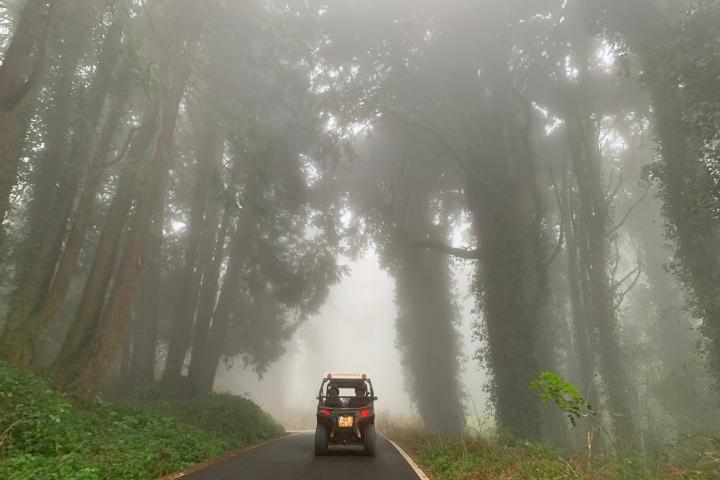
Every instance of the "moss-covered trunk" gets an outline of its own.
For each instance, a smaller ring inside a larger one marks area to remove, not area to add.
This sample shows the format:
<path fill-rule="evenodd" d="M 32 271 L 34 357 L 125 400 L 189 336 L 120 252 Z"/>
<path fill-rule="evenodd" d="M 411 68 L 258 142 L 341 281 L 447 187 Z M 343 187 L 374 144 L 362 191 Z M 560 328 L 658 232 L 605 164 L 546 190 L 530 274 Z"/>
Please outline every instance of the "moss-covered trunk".
<path fill-rule="evenodd" d="M 542 433 L 538 402 L 527 386 L 539 375 L 539 367 L 535 354 L 535 335 L 538 307 L 534 293 L 535 287 L 532 236 L 533 205 L 524 185 L 507 182 L 498 188 L 499 192 L 495 195 L 469 181 L 466 190 L 469 207 L 474 217 L 474 228 L 482 250 L 482 265 L 478 270 L 476 288 L 479 293 L 485 327 L 478 332 L 487 343 L 484 358 L 492 375 L 491 393 L 499 425 L 522 438 L 540 438 Z"/>
<path fill-rule="evenodd" d="M 392 269 L 395 279 L 395 292 L 398 315 L 395 322 L 398 346 L 405 376 L 413 401 L 424 424 L 433 431 L 455 433 L 462 432 L 465 422 L 459 360 L 459 338 L 455 328 L 456 310 L 452 293 L 453 283 L 447 256 L 434 250 L 406 247 L 396 251 Z M 422 186 L 418 186 L 407 192 L 408 206 L 404 227 L 413 239 L 433 239 L 442 243 L 446 241 L 447 229 L 433 225 L 433 215 L 430 191 Z"/>

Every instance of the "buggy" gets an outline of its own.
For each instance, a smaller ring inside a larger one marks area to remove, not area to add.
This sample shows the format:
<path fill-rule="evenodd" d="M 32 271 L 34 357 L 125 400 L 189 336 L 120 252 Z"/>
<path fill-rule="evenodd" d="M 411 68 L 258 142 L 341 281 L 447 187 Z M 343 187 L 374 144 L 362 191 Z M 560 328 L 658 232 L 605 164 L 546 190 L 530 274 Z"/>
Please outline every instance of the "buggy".
<path fill-rule="evenodd" d="M 374 402 L 377 398 L 374 394 L 372 383 L 366 374 L 334 374 L 328 373 L 321 383 L 318 396 L 317 421 L 315 436 L 315 455 L 322 456 L 328 454 L 328 445 L 362 445 L 367 456 L 375 456 L 375 421 Z M 340 395 L 340 390 L 351 390 L 353 395 Z"/>

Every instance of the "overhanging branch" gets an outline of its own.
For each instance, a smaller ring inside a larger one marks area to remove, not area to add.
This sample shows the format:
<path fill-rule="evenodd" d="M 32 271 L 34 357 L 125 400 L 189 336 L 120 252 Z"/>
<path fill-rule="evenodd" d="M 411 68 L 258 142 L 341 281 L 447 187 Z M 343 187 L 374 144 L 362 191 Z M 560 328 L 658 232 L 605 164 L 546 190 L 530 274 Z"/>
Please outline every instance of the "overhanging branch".
<path fill-rule="evenodd" d="M 416 248 L 423 248 L 435 250 L 456 257 L 468 260 L 475 260 L 480 258 L 481 252 L 480 248 L 470 249 L 466 249 L 453 247 L 443 243 L 429 240 L 407 240 L 408 244 Z"/>

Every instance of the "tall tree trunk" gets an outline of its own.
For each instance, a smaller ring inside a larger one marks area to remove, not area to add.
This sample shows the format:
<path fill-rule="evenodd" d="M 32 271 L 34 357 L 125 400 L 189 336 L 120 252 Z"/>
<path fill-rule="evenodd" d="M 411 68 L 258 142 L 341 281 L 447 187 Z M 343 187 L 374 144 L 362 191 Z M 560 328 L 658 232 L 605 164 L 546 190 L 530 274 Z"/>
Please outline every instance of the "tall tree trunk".
<path fill-rule="evenodd" d="M 488 67 L 496 74 L 490 80 L 490 123 L 484 135 L 486 145 L 476 162 L 484 175 L 468 175 L 465 191 L 468 207 L 473 215 L 473 228 L 481 250 L 481 265 L 478 269 L 475 287 L 478 293 L 478 303 L 483 309 L 484 328 L 479 327 L 478 332 L 487 342 L 483 357 L 492 376 L 490 392 L 499 426 L 522 438 L 540 439 L 542 435 L 542 421 L 537 400 L 528 386 L 540 373 L 537 355 L 537 323 L 546 318 L 546 299 L 540 287 L 544 283 L 540 275 L 545 275 L 538 266 L 548 261 L 538 242 L 543 242 L 539 225 L 533 161 L 528 147 L 532 114 L 527 104 L 509 85 L 510 80 L 503 75 L 504 62 L 496 59 L 497 63 Z M 520 100 L 524 108 L 516 108 Z"/>
<path fill-rule="evenodd" d="M 593 391 L 590 401 L 594 405 L 595 389 L 591 389 L 594 375 L 594 343 L 590 341 L 588 330 L 588 324 L 590 313 L 582 297 L 579 261 L 578 256 L 579 255 L 576 237 L 577 224 L 575 217 L 574 205 L 572 201 L 573 192 L 568 178 L 569 174 L 565 168 L 562 173 L 562 191 L 561 204 L 562 214 L 566 219 L 566 232 L 567 278 L 572 318 L 575 357 L 578 361 L 577 367 L 578 383 L 582 392 Z"/>
<path fill-rule="evenodd" d="M 541 422 L 538 403 L 528 386 L 539 375 L 539 368 L 535 354 L 535 316 L 537 312 L 534 293 L 532 246 L 532 205 L 524 186 L 510 182 L 502 186 L 501 200 L 470 182 L 466 188 L 469 207 L 475 218 L 474 229 L 482 249 L 482 265 L 479 269 L 477 283 L 481 293 L 486 330 L 480 332 L 487 340 L 487 349 L 484 357 L 493 378 L 491 392 L 498 424 L 520 437 L 540 439 L 541 435 Z"/>
<path fill-rule="evenodd" d="M 44 0 L 28 0 L 20 14 L 17 26 L 3 59 L 3 63 L 0 67 L 0 224 L 2 223 L 8 210 L 11 191 L 16 182 L 19 163 L 18 147 L 17 112 L 20 103 L 44 73 L 44 61 L 47 39 L 49 32 L 51 15 L 53 11 L 52 3 Z"/>
<path fill-rule="evenodd" d="M 566 120 L 580 204 L 579 231 L 579 240 L 585 244 L 587 259 L 587 273 L 589 285 L 589 299 L 591 307 L 592 323 L 597 332 L 603 379 L 615 430 L 624 441 L 632 445 L 638 439 L 634 412 L 631 406 L 635 397 L 629 377 L 623 365 L 624 354 L 620 345 L 614 291 L 608 271 L 611 228 L 608 200 L 604 196 L 600 168 L 600 153 L 597 149 L 597 131 L 590 117 L 575 110 Z"/>
<path fill-rule="evenodd" d="M 465 418 L 462 400 L 463 395 L 459 375 L 459 340 L 455 325 L 455 307 L 451 293 L 452 281 L 447 256 L 433 250 L 413 248 L 399 250 L 394 274 L 398 316 L 395 321 L 397 341 L 406 381 L 419 414 L 424 424 L 434 431 L 457 433 L 463 432 Z M 433 214 L 428 190 L 421 187 L 408 192 L 408 211 L 405 218 L 406 230 L 414 238 L 426 238 L 440 235 L 433 223 Z"/>
<path fill-rule="evenodd" d="M 665 164 L 661 172 L 662 186 L 661 196 L 665 203 L 664 211 L 667 217 L 670 231 L 676 242 L 676 260 L 673 268 L 690 291 L 694 310 L 702 320 L 701 332 L 705 338 L 704 348 L 712 371 L 720 382 L 720 249 L 720 230 L 714 220 L 715 213 L 712 208 L 697 198 L 689 198 L 688 186 L 697 187 L 704 184 L 706 192 L 713 188 L 713 181 L 705 167 L 698 162 L 697 152 L 689 147 L 681 125 L 681 118 L 676 106 L 666 98 L 670 93 L 653 92 L 655 123 L 661 150 Z"/>
<path fill-rule="evenodd" d="M 204 363 L 208 353 L 208 340 L 213 313 L 216 307 L 221 266 L 224 256 L 226 239 L 230 220 L 231 207 L 227 204 L 224 210 L 222 220 L 216 236 L 216 241 L 212 260 L 203 273 L 203 280 L 198 304 L 196 325 L 193 334 L 193 338 L 190 363 L 188 373 L 189 382 L 194 388 L 199 389 L 203 386 Z"/>
<path fill-rule="evenodd" d="M 187 352 L 191 342 L 193 326 L 202 276 L 202 266 L 197 260 L 202 254 L 203 235 L 214 229 L 217 221 L 210 222 L 208 211 L 216 207 L 210 206 L 213 180 L 219 161 L 221 132 L 216 112 L 205 111 L 198 122 L 198 147 L 197 151 L 198 169 L 193 190 L 189 220 L 187 245 L 184 257 L 185 262 L 179 289 L 179 301 L 171 334 L 170 344 L 162 381 L 170 383 L 177 383 L 181 377 Z M 206 252 L 212 252 L 211 242 L 206 242 Z"/>
<path fill-rule="evenodd" d="M 163 239 L 163 224 L 165 216 L 165 196 L 167 192 L 167 186 L 160 189 L 156 202 L 159 206 L 156 211 L 151 230 L 150 246 L 148 252 L 147 265 L 142 272 L 139 282 L 139 289 L 136 293 L 137 303 L 135 307 L 134 323 L 132 331 L 132 355 L 129 370 L 129 384 L 130 388 L 151 384 L 154 380 L 157 340 L 158 336 L 157 327 L 158 322 L 161 274 L 161 255 Z"/>
<path fill-rule="evenodd" d="M 643 74 L 641 79 L 649 92 L 653 106 L 654 126 L 663 162 L 658 172 L 661 182 L 661 192 L 669 235 L 676 241 L 676 260 L 672 265 L 690 293 L 692 307 L 702 320 L 701 331 L 706 340 L 704 348 L 713 372 L 720 382 L 720 254 L 717 247 L 720 236 L 713 204 L 699 200 L 697 192 L 705 193 L 714 189 L 714 181 L 702 161 L 698 145 L 693 145 L 683 125 L 683 116 L 692 112 L 684 111 L 683 95 L 701 95 L 705 92 L 685 92 L 675 74 L 669 71 L 674 63 L 671 52 L 662 49 L 678 35 L 688 35 L 672 26 L 659 10 L 657 4 L 651 0 L 637 0 L 633 2 L 624 2 L 617 0 L 605 0 L 597 5 L 589 4 L 585 8 L 600 7 L 607 27 L 623 36 L 631 50 L 639 56 Z"/>
<path fill-rule="evenodd" d="M 196 372 L 193 378 L 193 388 L 200 393 L 209 392 L 213 388 L 215 376 L 222 354 L 226 332 L 230 321 L 233 316 L 241 315 L 242 307 L 242 270 L 245 257 L 245 250 L 250 228 L 248 219 L 251 215 L 244 215 L 239 222 L 230 244 L 230 255 L 227 271 L 224 276 L 222 288 L 212 318 L 212 322 L 206 341 L 193 357 L 192 361 L 198 365 L 192 370 Z"/>

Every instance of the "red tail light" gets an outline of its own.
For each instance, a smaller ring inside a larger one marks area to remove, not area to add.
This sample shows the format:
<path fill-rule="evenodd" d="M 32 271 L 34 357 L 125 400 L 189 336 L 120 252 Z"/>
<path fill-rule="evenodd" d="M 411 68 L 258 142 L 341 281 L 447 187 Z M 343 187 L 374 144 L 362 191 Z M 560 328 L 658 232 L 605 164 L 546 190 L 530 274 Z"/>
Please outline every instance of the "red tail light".
<path fill-rule="evenodd" d="M 366 417 L 370 415 L 371 411 L 368 409 L 362 409 L 361 412 L 361 416 Z"/>
<path fill-rule="evenodd" d="M 319 410 L 321 414 L 329 416 L 331 415 L 331 412 L 329 410 L 325 409 L 321 409 Z"/>

